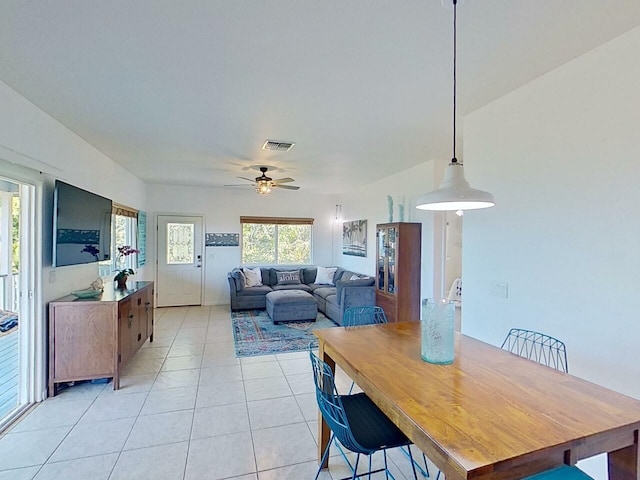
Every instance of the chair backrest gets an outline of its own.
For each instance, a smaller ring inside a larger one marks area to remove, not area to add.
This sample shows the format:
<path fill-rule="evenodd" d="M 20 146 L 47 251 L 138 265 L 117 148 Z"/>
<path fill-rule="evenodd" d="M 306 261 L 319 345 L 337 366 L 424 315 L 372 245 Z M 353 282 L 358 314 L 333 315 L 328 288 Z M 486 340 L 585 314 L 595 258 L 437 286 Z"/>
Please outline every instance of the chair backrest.
<path fill-rule="evenodd" d="M 352 433 L 343 404 L 335 386 L 334 376 L 330 367 L 313 353 L 310 348 L 309 352 L 313 371 L 318 406 L 324 419 L 334 434 L 343 445 L 350 450 L 359 453 L 369 454 L 371 452 L 356 441 Z"/>
<path fill-rule="evenodd" d="M 510 352 L 566 373 L 568 372 L 568 364 L 565 344 L 561 341 L 548 335 L 533 331 L 522 329 L 512 328 L 507 335 L 501 347 Z"/>
<path fill-rule="evenodd" d="M 387 323 L 387 319 L 383 309 L 378 306 L 361 306 L 357 307 L 352 307 L 345 309 L 342 320 L 342 326 L 347 327 L 353 327 L 366 325 Z"/>

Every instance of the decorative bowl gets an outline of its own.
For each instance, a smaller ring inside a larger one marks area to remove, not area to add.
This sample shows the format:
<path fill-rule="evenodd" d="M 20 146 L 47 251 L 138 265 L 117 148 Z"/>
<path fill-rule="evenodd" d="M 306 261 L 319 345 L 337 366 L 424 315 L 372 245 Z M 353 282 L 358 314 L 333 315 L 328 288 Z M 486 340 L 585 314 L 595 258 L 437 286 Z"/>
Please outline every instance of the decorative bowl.
<path fill-rule="evenodd" d="M 103 292 L 102 290 L 86 289 L 84 290 L 80 290 L 71 292 L 72 295 L 78 298 L 94 298 L 100 296 Z"/>

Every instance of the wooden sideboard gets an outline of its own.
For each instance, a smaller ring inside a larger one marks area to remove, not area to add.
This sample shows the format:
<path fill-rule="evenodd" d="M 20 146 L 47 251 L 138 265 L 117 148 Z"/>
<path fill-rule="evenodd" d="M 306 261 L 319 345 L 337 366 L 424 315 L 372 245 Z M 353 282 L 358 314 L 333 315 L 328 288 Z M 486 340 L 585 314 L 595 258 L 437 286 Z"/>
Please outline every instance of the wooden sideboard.
<path fill-rule="evenodd" d="M 56 300 L 49 303 L 49 379 L 48 384 L 49 396 L 55 396 L 57 383 L 113 377 L 114 390 L 119 389 L 120 372 L 148 338 L 153 342 L 154 314 L 154 282 L 143 281 L 134 283 L 131 288 L 119 290 L 113 288 L 113 284 L 107 285 L 100 297 L 88 299 L 80 299 L 70 295 Z"/>

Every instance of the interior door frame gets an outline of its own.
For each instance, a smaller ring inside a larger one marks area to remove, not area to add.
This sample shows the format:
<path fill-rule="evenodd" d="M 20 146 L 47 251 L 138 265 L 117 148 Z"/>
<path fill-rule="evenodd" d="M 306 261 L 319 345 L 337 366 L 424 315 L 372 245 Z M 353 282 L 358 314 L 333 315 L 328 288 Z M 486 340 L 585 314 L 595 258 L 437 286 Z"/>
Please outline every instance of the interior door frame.
<path fill-rule="evenodd" d="M 154 219 L 155 223 L 155 259 L 154 264 L 155 272 L 154 279 L 155 277 L 156 288 L 154 288 L 154 301 L 156 306 L 158 306 L 158 287 L 159 270 L 158 266 L 159 258 L 159 217 L 162 216 L 189 217 L 197 217 L 201 219 L 202 223 L 202 229 L 200 241 L 201 243 L 202 266 L 201 271 L 201 280 L 200 305 L 204 305 L 205 293 L 205 281 L 206 277 L 205 272 L 206 266 L 205 243 L 206 230 L 205 214 L 193 213 L 158 212 L 157 212 Z"/>
<path fill-rule="evenodd" d="M 43 194 L 44 184 L 42 180 L 32 178 L 36 175 L 23 172 L 21 168 L 5 164 L 3 158 L 0 164 L 0 177 L 18 185 L 20 198 L 20 233 L 19 237 L 20 247 L 19 306 L 20 313 L 19 348 L 19 367 L 18 406 L 0 421 L 0 432 L 37 402 L 42 401 L 46 396 L 46 382 L 47 378 L 46 361 L 47 329 L 44 320 L 42 282 L 42 242 Z"/>

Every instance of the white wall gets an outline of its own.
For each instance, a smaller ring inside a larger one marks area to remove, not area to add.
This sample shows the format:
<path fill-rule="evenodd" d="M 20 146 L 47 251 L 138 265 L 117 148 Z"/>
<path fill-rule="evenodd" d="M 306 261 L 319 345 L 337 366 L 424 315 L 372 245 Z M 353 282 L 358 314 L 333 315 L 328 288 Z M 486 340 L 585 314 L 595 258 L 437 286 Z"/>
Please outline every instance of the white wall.
<path fill-rule="evenodd" d="M 465 215 L 463 265 L 464 291 L 463 332 L 499 345 L 510 327 L 518 326 L 543 331 L 566 341 L 571 373 L 640 399 L 638 292 L 640 288 L 640 187 L 640 97 L 637 90 L 640 83 L 640 28 L 636 28 L 466 117 L 464 135 L 468 179 L 495 195 L 497 207 Z M 492 281 L 508 282 L 508 299 L 491 296 L 488 290 Z M 596 476 L 606 479 L 601 462 Z"/>
<path fill-rule="evenodd" d="M 146 209 L 146 185 L 57 121 L 0 81 L 0 173 L 9 176 L 17 174 L 43 184 L 43 213 L 42 217 L 43 253 L 43 303 L 67 294 L 71 291 L 87 287 L 98 275 L 97 264 L 51 268 L 51 254 L 53 181 L 57 178 L 134 208 Z M 137 272 L 136 279 L 146 279 L 147 274 L 144 268 Z M 55 270 L 55 281 L 49 281 L 51 270 Z"/>
<path fill-rule="evenodd" d="M 158 185 L 148 185 L 149 223 L 148 239 L 149 249 L 149 258 L 155 258 L 156 244 L 155 222 L 158 213 L 187 214 L 205 215 L 205 233 L 240 233 L 240 216 L 273 216 L 310 217 L 315 219 L 313 230 L 313 260 L 315 264 L 328 265 L 332 264 L 331 251 L 331 227 L 334 214 L 335 199 L 328 195 L 307 194 L 303 191 L 276 191 L 266 196 L 258 195 L 253 189 L 213 188 Z M 210 305 L 229 303 L 229 289 L 226 276 L 230 270 L 240 265 L 240 247 L 207 247 L 204 258 L 205 270 L 204 303 Z"/>
<path fill-rule="evenodd" d="M 421 298 L 432 297 L 439 294 L 441 273 L 439 259 L 434 257 L 434 251 L 439 252 L 440 232 L 440 222 L 444 214 L 422 211 L 415 208 L 417 197 L 436 188 L 442 175 L 442 169 L 446 162 L 427 161 L 419 166 L 397 173 L 380 181 L 356 188 L 347 195 L 342 196 L 338 201 L 342 206 L 343 221 L 367 219 L 367 258 L 342 255 L 342 229 L 340 224 L 334 231 L 334 254 L 337 264 L 354 271 L 374 275 L 376 271 L 376 224 L 389 222 L 388 202 L 387 198 L 389 194 L 393 199 L 393 221 L 399 221 L 398 205 L 404 202 L 404 221 L 417 222 L 422 223 L 422 255 Z M 433 178 L 438 178 L 437 183 Z"/>

